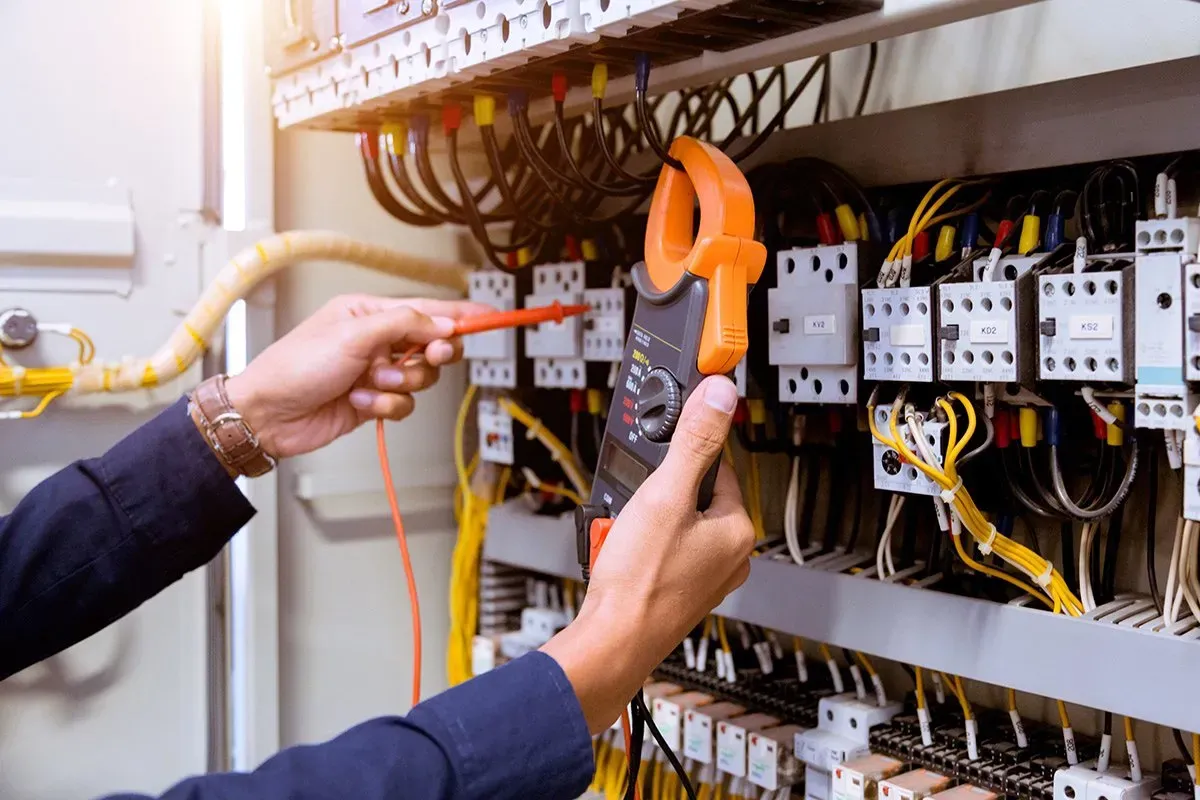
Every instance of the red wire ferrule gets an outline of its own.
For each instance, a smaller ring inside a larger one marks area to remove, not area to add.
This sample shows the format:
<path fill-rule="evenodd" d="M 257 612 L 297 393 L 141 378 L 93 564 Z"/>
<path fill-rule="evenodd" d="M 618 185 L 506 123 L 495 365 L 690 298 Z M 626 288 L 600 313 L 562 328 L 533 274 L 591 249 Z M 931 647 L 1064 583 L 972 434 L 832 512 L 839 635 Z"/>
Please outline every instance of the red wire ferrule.
<path fill-rule="evenodd" d="M 444 105 L 442 109 L 442 121 L 444 134 L 448 134 L 456 130 L 461 126 L 462 116 L 462 110 L 461 105 L 456 102 L 451 102 Z"/>
<path fill-rule="evenodd" d="M 568 89 L 568 82 L 567 77 L 564 72 L 557 71 L 552 74 L 551 86 L 553 97 L 556 103 L 564 103 Z"/>

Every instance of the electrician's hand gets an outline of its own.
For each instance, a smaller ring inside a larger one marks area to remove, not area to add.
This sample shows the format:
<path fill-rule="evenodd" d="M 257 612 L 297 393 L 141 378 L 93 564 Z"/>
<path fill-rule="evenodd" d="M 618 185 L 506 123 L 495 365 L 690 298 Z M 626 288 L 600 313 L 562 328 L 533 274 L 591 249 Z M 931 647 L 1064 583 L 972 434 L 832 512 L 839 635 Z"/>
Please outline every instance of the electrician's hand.
<path fill-rule="evenodd" d="M 232 406 L 243 415 L 268 453 L 278 459 L 316 450 L 373 418 L 400 420 L 413 412 L 413 394 L 436 383 L 440 367 L 461 359 L 461 340 L 452 336 L 455 319 L 493 310 L 474 302 L 421 299 L 399 299 L 354 295 L 335 298 L 255 358 L 242 373 L 227 380 L 227 390 Z M 408 365 L 393 363 L 401 354 L 417 344 L 423 347 Z"/>
<path fill-rule="evenodd" d="M 718 473 L 711 506 L 703 513 L 695 510 L 700 483 L 709 466 L 719 457 L 729 432 L 737 399 L 735 385 L 725 377 L 709 377 L 693 392 L 684 408 L 665 461 L 638 490 L 619 515 L 594 566 L 588 592 L 577 619 L 542 649 L 558 661 L 575 689 L 592 733 L 605 729 L 616 718 L 647 676 L 723 598 L 747 579 L 755 535 L 732 468 L 724 463 Z"/>

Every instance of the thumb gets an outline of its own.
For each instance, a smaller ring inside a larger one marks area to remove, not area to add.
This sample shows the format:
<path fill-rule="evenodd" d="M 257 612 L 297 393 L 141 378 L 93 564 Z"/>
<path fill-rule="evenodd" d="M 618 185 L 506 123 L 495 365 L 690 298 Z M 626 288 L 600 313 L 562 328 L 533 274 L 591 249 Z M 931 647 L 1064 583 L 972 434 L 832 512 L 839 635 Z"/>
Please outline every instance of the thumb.
<path fill-rule="evenodd" d="M 736 387 L 726 376 L 711 376 L 702 381 L 687 400 L 672 438 L 667 455 L 655 475 L 661 475 L 675 486 L 680 496 L 691 497 L 697 493 L 704 474 L 718 457 L 728 436 L 737 399 Z"/>
<path fill-rule="evenodd" d="M 356 318 L 356 325 L 352 334 L 356 344 L 362 346 L 365 352 L 370 353 L 382 347 L 403 343 L 411 345 L 424 345 L 436 340 L 448 338 L 454 334 L 455 321 L 447 317 L 431 317 L 406 305 L 382 310 L 376 313 Z"/>

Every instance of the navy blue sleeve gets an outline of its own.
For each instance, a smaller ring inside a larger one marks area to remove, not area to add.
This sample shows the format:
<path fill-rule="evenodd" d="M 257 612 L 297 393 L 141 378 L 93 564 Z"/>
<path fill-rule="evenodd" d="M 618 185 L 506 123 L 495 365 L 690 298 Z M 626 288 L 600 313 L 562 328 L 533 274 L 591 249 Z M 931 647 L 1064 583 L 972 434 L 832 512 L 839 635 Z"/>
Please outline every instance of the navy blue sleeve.
<path fill-rule="evenodd" d="M 402 798 L 417 800 L 573 800 L 585 791 L 595 769 L 591 741 L 578 699 L 558 663 L 537 651 L 447 691 L 416 706 L 407 717 L 385 717 L 366 722 L 323 744 L 293 747 L 277 754 L 252 773 L 210 775 L 189 779 L 169 790 L 160 800 L 395 800 Z M 140 797 L 121 796 L 109 800 L 148 800 Z"/>
<path fill-rule="evenodd" d="M 0 680 L 90 636 L 131 611 L 192 570 L 207 563 L 253 515 L 253 509 L 204 441 L 186 412 L 186 402 L 182 399 L 112 448 L 100 458 L 76 462 L 29 491 L 11 514 L 0 518 Z"/>

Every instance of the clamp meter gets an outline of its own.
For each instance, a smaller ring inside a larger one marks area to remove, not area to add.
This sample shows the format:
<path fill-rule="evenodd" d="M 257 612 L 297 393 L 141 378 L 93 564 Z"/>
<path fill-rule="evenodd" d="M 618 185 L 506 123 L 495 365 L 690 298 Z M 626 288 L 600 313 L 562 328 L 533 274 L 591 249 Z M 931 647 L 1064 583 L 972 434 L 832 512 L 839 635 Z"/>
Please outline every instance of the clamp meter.
<path fill-rule="evenodd" d="M 705 376 L 731 372 L 747 350 L 747 294 L 760 277 L 766 261 L 766 248 L 754 239 L 754 204 L 749 185 L 736 164 L 717 148 L 687 136 L 675 139 L 669 153 L 683 165 L 683 171 L 663 165 L 649 210 L 644 261 L 631 269 L 637 297 L 632 324 L 608 416 L 589 504 L 576 509 L 576 522 L 580 561 L 586 574 L 614 518 L 655 468 L 663 461 L 686 399 Z M 703 511 L 711 501 L 719 459 L 707 470 L 696 505 Z M 694 204 L 699 198 L 700 222 L 693 237 Z"/>

